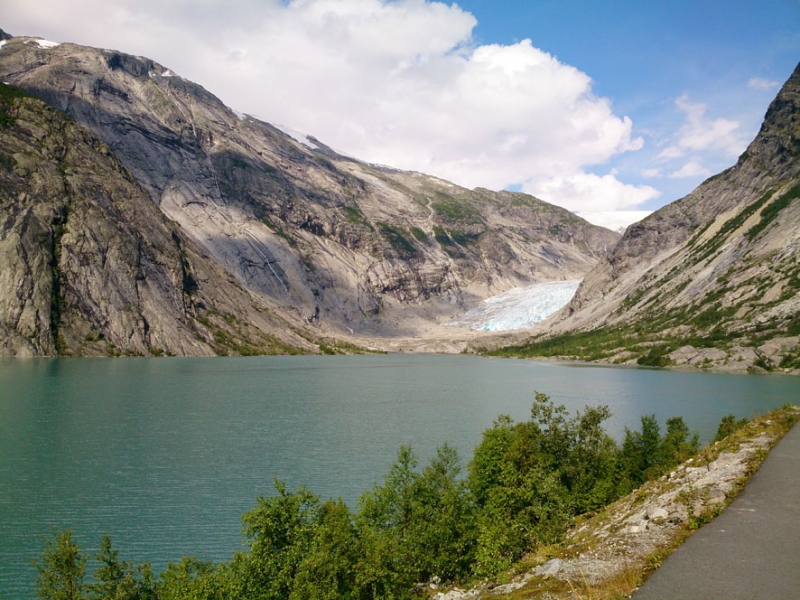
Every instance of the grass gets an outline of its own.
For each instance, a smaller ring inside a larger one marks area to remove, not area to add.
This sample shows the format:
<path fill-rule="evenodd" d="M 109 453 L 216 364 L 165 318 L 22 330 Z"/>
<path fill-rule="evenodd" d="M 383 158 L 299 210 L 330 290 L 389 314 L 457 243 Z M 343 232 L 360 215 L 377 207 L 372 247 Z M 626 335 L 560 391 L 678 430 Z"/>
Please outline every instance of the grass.
<path fill-rule="evenodd" d="M 386 354 L 386 351 L 373 350 L 366 348 L 344 341 L 331 338 L 324 338 L 319 340 L 314 341 L 318 346 L 321 353 L 327 355 L 350 355 L 373 354 Z"/>
<path fill-rule="evenodd" d="M 745 235 L 751 241 L 755 239 L 777 216 L 786 207 L 794 200 L 800 198 L 800 183 L 782 195 L 776 200 L 771 203 L 762 210 L 759 222 L 748 230 Z"/>
<path fill-rule="evenodd" d="M 231 313 L 226 312 L 222 313 L 211 308 L 202 315 L 194 319 L 206 329 L 213 339 L 208 341 L 200 332 L 196 332 L 196 338 L 212 345 L 216 354 L 221 356 L 234 355 L 247 356 L 270 355 L 294 355 L 304 353 L 300 349 L 285 343 L 274 336 L 260 331 L 252 331 L 249 325 Z"/>
<path fill-rule="evenodd" d="M 13 105 L 16 99 L 29 97 L 29 95 L 20 88 L 0 82 L 0 128 L 4 128 L 13 123 L 16 119 L 14 116 L 8 113 L 8 109 Z"/>
<path fill-rule="evenodd" d="M 441 218 L 449 222 L 471 225 L 481 223 L 482 219 L 479 211 L 464 201 L 442 193 L 438 191 L 431 206 L 435 213 Z"/>
<path fill-rule="evenodd" d="M 383 222 L 379 222 L 377 225 L 382 235 L 388 242 L 397 255 L 402 258 L 410 258 L 420 253 L 413 243 L 409 238 L 405 230 L 398 226 Z"/>

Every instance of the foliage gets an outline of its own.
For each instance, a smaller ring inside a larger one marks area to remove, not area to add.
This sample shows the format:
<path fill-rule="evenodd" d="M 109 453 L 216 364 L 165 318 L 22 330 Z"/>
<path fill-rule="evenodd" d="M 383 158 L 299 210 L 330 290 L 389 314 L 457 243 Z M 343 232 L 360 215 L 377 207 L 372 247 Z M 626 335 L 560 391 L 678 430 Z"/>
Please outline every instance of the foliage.
<path fill-rule="evenodd" d="M 86 558 L 72 541 L 70 532 L 56 533 L 48 540 L 39 563 L 39 596 L 44 599 L 83 600 L 223 600 L 243 598 L 258 600 L 358 600 L 410 598 L 426 581 L 449 583 L 496 575 L 536 548 L 558 545 L 575 516 L 600 509 L 649 478 L 656 477 L 696 452 L 699 443 L 680 417 L 667 420 L 665 436 L 653 415 L 642 417 L 641 431 L 626 431 L 621 449 L 602 428 L 611 414 L 607 406 L 587 407 L 573 415 L 538 391 L 531 407 L 530 420 L 518 423 L 503 415 L 483 435 L 463 478 L 461 461 L 454 447 L 444 444 L 425 468 L 419 470 L 417 457 L 409 446 L 403 446 L 382 482 L 362 496 L 355 514 L 340 500 L 323 501 L 303 487 L 291 492 L 277 480 L 273 496 L 257 498 L 256 506 L 242 516 L 246 548 L 226 563 L 215 564 L 189 556 L 170 564 L 156 579 L 147 563 L 136 568 L 120 559 L 107 535 L 101 543 L 91 584 L 84 584 Z"/>
<path fill-rule="evenodd" d="M 355 580 L 354 566 L 358 557 L 358 538 L 349 508 L 340 500 L 328 500 L 320 507 L 315 531 L 307 552 L 299 564 L 290 599 L 295 600 L 347 600 L 354 598 Z"/>
<path fill-rule="evenodd" d="M 665 436 L 661 436 L 660 427 L 654 415 L 643 415 L 641 419 L 641 431 L 632 431 L 626 428 L 624 439 L 618 461 L 620 493 L 628 493 L 646 481 L 657 477 L 673 468 L 695 454 L 699 451 L 699 434 L 691 435 L 688 428 L 681 417 L 667 419 L 667 431 Z"/>
<path fill-rule="evenodd" d="M 79 600 L 84 597 L 83 593 L 85 589 L 84 582 L 87 558 L 73 541 L 71 530 L 59 532 L 53 532 L 50 539 L 45 540 L 45 546 L 39 562 L 34 561 L 34 565 L 39 573 L 37 590 L 39 597 L 45 600 Z"/>
<path fill-rule="evenodd" d="M 547 395 L 537 392 L 531 411 L 531 421 L 515 424 L 507 415 L 498 419 L 492 429 L 486 431 L 470 465 L 468 480 L 479 508 L 479 536 L 476 574 L 490 575 L 506 568 L 524 553 L 540 544 L 549 544 L 558 541 L 575 514 L 603 506 L 614 497 L 613 475 L 616 445 L 599 425 L 611 415 L 607 407 L 587 407 L 584 412 L 569 419 L 564 406 L 554 406 Z"/>
<path fill-rule="evenodd" d="M 720 441 L 731 435 L 748 423 L 748 419 L 744 418 L 737 420 L 734 414 L 728 414 L 722 418 L 712 442 Z"/>
<path fill-rule="evenodd" d="M 250 551 L 237 556 L 236 570 L 242 583 L 241 596 L 268 600 L 288 598 L 293 588 L 293 583 L 298 572 L 300 563 L 310 549 L 319 512 L 319 498 L 303 488 L 292 493 L 287 491 L 285 484 L 276 481 L 275 486 L 278 495 L 267 498 L 259 497 L 255 508 L 243 516 L 245 537 L 250 541 Z"/>
<path fill-rule="evenodd" d="M 409 258 L 416 255 L 418 251 L 406 234 L 405 230 L 398 226 L 383 222 L 377 224 L 381 233 L 387 240 L 395 252 L 402 258 Z"/>
<path fill-rule="evenodd" d="M 234 597 L 228 593 L 223 567 L 215 567 L 210 561 L 202 561 L 192 557 L 185 557 L 178 563 L 170 562 L 155 587 L 153 598 L 160 600 L 221 600 Z"/>
<path fill-rule="evenodd" d="M 130 563 L 120 561 L 118 557 L 118 551 L 113 548 L 110 536 L 106 534 L 102 540 L 99 552 L 95 557 L 100 566 L 94 572 L 95 583 L 88 586 L 90 592 L 89 597 L 98 600 L 135 600 L 147 596 L 142 594 L 148 586 L 152 589 L 152 582 L 148 581 L 144 584 L 136 579 Z M 148 576 L 148 580 L 152 577 Z"/>
<path fill-rule="evenodd" d="M 397 460 L 381 484 L 361 497 L 357 521 L 361 538 L 362 557 L 358 565 L 358 586 L 365 597 L 386 598 L 400 597 L 417 582 L 437 579 L 451 581 L 468 574 L 474 545 L 474 507 L 467 486 L 458 479 L 461 467 L 457 452 L 446 444 L 438 449 L 436 456 L 421 473 L 416 469 L 417 459 L 410 447 L 401 447 Z"/>

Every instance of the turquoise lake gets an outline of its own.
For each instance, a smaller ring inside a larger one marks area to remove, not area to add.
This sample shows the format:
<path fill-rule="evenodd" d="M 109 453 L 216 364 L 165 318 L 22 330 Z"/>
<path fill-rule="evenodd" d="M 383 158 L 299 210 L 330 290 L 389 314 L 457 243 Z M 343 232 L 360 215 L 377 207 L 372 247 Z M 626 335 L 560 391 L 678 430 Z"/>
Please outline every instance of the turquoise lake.
<path fill-rule="evenodd" d="M 707 442 L 723 415 L 754 416 L 789 403 L 800 404 L 800 377 L 730 375 L 455 356 L 385 355 L 344 357 L 165 358 L 95 359 L 0 359 L 0 599 L 35 599 L 33 559 L 41 553 L 43 534 L 70 527 L 84 552 L 94 554 L 104 532 L 109 532 L 124 561 L 152 563 L 157 571 L 186 554 L 221 561 L 242 547 L 240 517 L 254 505 L 257 496 L 271 494 L 275 477 L 292 488 L 303 485 L 322 497 L 341 497 L 353 508 L 359 495 L 381 480 L 402 444 L 411 444 L 424 465 L 445 440 L 458 448 L 465 465 L 482 434 L 500 413 L 526 420 L 535 391 L 542 391 L 574 413 L 586 405 L 609 404 L 614 416 L 605 427 L 618 440 L 626 427 L 638 428 L 641 415 L 654 413 L 661 423 L 678 414 Z"/>

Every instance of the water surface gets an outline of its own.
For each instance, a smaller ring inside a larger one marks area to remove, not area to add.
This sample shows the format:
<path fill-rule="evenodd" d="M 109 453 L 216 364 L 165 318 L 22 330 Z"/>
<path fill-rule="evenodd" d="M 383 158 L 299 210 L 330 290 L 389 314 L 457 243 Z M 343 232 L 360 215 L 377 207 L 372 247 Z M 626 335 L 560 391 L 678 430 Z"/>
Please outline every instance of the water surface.
<path fill-rule="evenodd" d="M 94 553 L 104 532 L 110 533 L 124 560 L 136 562 L 152 561 L 157 570 L 186 554 L 226 561 L 241 545 L 241 514 L 254 506 L 256 496 L 271 494 L 275 477 L 294 487 L 304 485 L 324 498 L 341 497 L 353 508 L 359 495 L 379 481 L 393 461 L 400 444 L 411 444 L 425 463 L 444 441 L 456 446 L 466 463 L 482 433 L 500 413 L 526 420 L 535 390 L 544 392 L 573 412 L 587 405 L 609 404 L 614 414 L 606 429 L 619 440 L 626 427 L 638 427 L 640 415 L 655 413 L 661 423 L 677 414 L 708 440 L 723 415 L 752 416 L 791 402 L 800 404 L 800 378 L 692 373 L 458 356 L 392 356 L 111 359 L 0 359 L 0 599 L 34 598 L 32 560 L 42 551 L 41 534 L 70 527 L 83 550 Z"/>

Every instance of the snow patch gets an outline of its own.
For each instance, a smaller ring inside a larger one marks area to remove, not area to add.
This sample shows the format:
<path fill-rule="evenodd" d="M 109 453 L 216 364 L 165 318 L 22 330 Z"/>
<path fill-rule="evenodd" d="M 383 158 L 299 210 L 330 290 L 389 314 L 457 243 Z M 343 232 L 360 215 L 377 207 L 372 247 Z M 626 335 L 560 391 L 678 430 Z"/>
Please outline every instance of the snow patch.
<path fill-rule="evenodd" d="M 170 69 L 166 69 L 166 70 L 159 74 L 158 72 L 154 71 L 149 71 L 148 74 L 150 78 L 163 77 L 178 77 L 177 75 L 173 73 Z"/>
<path fill-rule="evenodd" d="M 626 230 L 628 226 L 643 219 L 652 213 L 652 211 L 611 211 L 607 212 L 579 211 L 574 214 L 593 224 L 622 233 Z"/>
<path fill-rule="evenodd" d="M 317 149 L 320 147 L 310 141 L 307 135 L 301 132 L 286 126 L 278 124 L 273 124 L 273 126 L 292 138 L 298 142 L 306 146 L 311 149 Z"/>
<path fill-rule="evenodd" d="M 54 48 L 62 44 L 59 43 L 43 39 L 35 39 L 25 43 L 35 43 L 41 48 L 45 49 L 49 49 Z"/>
<path fill-rule="evenodd" d="M 571 300 L 580 283 L 580 279 L 542 283 L 520 288 L 515 288 L 502 294 L 488 298 L 479 306 L 450 321 L 445 325 L 488 331 L 505 331 L 517 329 L 528 329 L 559 310 Z"/>
<path fill-rule="evenodd" d="M 8 40 L 0 40 L 0 49 L 2 49 L 2 47 L 6 45 Z"/>

